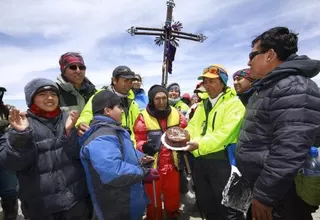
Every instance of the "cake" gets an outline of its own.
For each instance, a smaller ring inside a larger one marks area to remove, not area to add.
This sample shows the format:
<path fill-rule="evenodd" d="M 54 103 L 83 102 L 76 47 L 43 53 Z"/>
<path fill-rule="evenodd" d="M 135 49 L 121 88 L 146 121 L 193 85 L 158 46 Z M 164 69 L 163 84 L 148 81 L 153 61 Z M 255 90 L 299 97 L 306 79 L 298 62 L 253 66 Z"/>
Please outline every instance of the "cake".
<path fill-rule="evenodd" d="M 187 130 L 182 129 L 184 128 L 176 127 L 172 127 L 166 130 L 165 140 L 166 144 L 167 144 L 172 147 L 185 147 L 190 140 L 190 136 Z"/>

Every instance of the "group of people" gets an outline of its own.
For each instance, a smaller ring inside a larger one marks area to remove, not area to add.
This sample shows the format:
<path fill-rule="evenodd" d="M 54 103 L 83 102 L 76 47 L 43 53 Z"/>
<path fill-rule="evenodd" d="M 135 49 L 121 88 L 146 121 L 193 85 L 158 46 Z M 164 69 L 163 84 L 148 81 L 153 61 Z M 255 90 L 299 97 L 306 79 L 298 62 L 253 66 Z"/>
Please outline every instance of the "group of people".
<path fill-rule="evenodd" d="M 142 87 L 142 77 L 126 66 L 118 66 L 113 71 L 110 85 L 97 89 L 86 76 L 86 67 L 83 57 L 77 53 L 69 52 L 62 55 L 59 62 L 61 72 L 56 82 L 43 78 L 32 79 L 24 88 L 28 109 L 25 113 L 3 103 L 2 99 L 5 89 L 0 87 L 1 127 L 0 150 L 0 196 L 6 220 L 17 219 L 17 198 L 21 200 L 21 207 L 26 220 L 56 220 L 125 219 L 140 220 L 146 212 L 146 220 L 179 219 L 180 214 L 181 195 L 188 192 L 188 182 L 186 173 L 190 174 L 194 187 L 197 209 L 208 220 L 309 220 L 318 207 L 304 201 L 296 194 L 295 177 L 306 160 L 310 146 L 319 146 L 320 118 L 320 90 L 312 78 L 320 72 L 320 61 L 297 55 L 298 36 L 285 27 L 275 27 L 256 37 L 252 42 L 252 50 L 249 55 L 248 69 L 239 70 L 233 74 L 234 88 L 228 86 L 229 74 L 224 66 L 216 64 L 206 67 L 197 78 L 200 82 L 196 85 L 193 96 L 181 95 L 181 88 L 177 82 L 164 87 L 155 83 L 146 94 Z M 246 214 L 221 204 L 222 194 L 231 172 L 230 152 L 235 156 L 237 169 L 250 184 L 253 195 L 251 207 Z M 161 138 L 167 129 L 176 125 L 187 130 L 191 138 L 182 152 L 171 150 L 163 145 Z M 3 183 L 10 181 L 10 187 Z"/>

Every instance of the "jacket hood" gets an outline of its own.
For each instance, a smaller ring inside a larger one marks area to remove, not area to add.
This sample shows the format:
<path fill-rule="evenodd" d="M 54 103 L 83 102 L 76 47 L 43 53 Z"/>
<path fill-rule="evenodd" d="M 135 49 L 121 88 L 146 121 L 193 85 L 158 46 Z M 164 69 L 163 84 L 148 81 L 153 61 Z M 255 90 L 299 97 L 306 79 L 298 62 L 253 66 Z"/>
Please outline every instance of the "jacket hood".
<path fill-rule="evenodd" d="M 111 118 L 107 116 L 101 115 L 95 115 L 92 122 L 91 121 L 90 127 L 83 135 L 78 138 L 78 141 L 81 147 L 85 142 L 95 131 L 101 127 L 106 126 L 114 129 L 117 130 L 125 131 L 125 129 L 121 127 L 120 123 L 117 122 Z"/>
<path fill-rule="evenodd" d="M 304 55 L 298 56 L 300 55 L 292 54 L 294 55 L 289 56 L 287 60 L 275 69 L 269 73 L 262 79 L 258 81 L 253 84 L 255 87 L 258 86 L 270 84 L 278 81 L 291 75 L 297 75 L 306 76 L 304 77 L 310 78 L 314 77 L 319 74 L 320 70 L 320 61 L 318 60 L 313 60 L 308 57 L 309 56 Z"/>

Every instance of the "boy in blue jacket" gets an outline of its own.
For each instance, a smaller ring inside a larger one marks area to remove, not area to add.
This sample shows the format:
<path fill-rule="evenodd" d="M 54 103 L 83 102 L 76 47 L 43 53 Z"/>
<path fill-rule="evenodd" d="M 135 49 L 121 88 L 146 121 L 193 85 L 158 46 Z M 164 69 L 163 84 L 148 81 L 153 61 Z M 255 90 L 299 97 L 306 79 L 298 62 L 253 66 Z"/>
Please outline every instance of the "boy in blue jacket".
<path fill-rule="evenodd" d="M 150 181 L 157 180 L 159 176 L 156 170 L 151 168 L 146 168 L 146 165 L 153 162 L 153 158 L 149 156 L 145 156 L 135 149 L 127 130 L 121 127 L 121 115 L 123 111 L 120 105 L 121 100 L 118 96 L 108 90 L 104 90 L 97 94 L 92 101 L 92 107 L 94 118 L 89 128 L 79 140 L 82 147 L 80 154 L 81 160 L 86 172 L 87 181 L 96 216 L 100 220 L 117 220 L 121 219 L 134 220 L 141 219 L 148 203 L 148 199 L 145 193 L 142 181 Z"/>

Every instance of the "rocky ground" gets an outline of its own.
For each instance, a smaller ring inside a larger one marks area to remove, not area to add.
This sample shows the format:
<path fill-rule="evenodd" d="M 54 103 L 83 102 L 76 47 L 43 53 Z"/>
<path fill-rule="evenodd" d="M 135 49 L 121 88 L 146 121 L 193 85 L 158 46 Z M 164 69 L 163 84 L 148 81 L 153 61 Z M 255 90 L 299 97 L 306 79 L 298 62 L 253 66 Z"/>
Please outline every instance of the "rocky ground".
<path fill-rule="evenodd" d="M 184 212 L 180 219 L 181 220 L 201 220 L 201 217 L 197 214 L 190 214 L 193 216 L 189 216 L 191 215 L 187 212 Z M 320 220 L 320 211 L 318 210 L 313 216 L 314 220 Z M 19 210 L 19 218 L 18 216 L 17 220 L 24 220 L 23 216 L 22 215 L 21 210 Z M 0 213 L 0 220 L 4 220 L 3 218 L 3 214 L 1 209 L 0 207 L 1 212 Z"/>
<path fill-rule="evenodd" d="M 181 198 L 181 202 L 185 205 L 182 205 L 180 208 L 182 214 L 180 218 L 178 219 L 183 220 L 201 220 L 201 215 L 200 217 L 199 213 L 195 212 L 196 208 L 193 204 L 194 204 L 195 200 L 194 194 L 191 192 L 190 192 L 186 195 L 188 196 L 184 196 Z M 317 212 L 313 214 L 313 219 L 316 220 L 320 220 L 320 210 L 317 211 Z M 19 210 L 19 215 L 17 219 L 18 220 L 24 220 L 20 208 Z M 0 205 L 0 220 L 4 220 L 2 210 Z"/>

